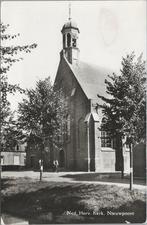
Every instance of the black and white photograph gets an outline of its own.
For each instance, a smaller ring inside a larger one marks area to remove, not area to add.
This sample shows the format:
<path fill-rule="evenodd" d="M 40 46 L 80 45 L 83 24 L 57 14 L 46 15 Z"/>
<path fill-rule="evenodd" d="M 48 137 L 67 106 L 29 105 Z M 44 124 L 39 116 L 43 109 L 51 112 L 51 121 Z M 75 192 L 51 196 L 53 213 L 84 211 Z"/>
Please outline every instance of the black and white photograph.
<path fill-rule="evenodd" d="M 1 185 L 1 225 L 59 224 L 112 224 L 145 223 L 146 219 L 146 87 L 147 25 L 147 8 L 145 0 L 132 0 L 120 1 L 110 0 L 92 1 L 48 0 L 44 1 L 2 0 L 1 5 L 0 39 L 1 61 L 0 73 L 1 107 L 1 149 L 0 153 Z"/>

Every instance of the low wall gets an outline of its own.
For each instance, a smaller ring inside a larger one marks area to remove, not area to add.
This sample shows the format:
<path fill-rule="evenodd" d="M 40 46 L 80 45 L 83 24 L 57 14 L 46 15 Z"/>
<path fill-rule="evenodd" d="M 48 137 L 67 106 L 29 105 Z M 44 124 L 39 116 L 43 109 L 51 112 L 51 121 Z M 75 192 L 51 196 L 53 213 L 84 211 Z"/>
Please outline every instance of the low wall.
<path fill-rule="evenodd" d="M 136 145 L 134 149 L 133 150 L 133 175 L 136 177 L 146 177 L 146 145 L 143 143 L 139 143 L 141 144 Z"/>

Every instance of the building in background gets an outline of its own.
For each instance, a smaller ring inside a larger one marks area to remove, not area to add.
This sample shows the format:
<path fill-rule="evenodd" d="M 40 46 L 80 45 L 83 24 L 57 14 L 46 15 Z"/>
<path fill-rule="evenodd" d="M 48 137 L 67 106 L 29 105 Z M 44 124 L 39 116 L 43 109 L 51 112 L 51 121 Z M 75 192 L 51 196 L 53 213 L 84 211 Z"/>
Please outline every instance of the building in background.
<path fill-rule="evenodd" d="M 26 143 L 23 144 L 18 142 L 11 151 L 9 148 L 9 151 L 2 151 L 1 154 L 1 162 L 2 170 L 11 170 L 20 169 L 24 169 L 26 165 Z"/>

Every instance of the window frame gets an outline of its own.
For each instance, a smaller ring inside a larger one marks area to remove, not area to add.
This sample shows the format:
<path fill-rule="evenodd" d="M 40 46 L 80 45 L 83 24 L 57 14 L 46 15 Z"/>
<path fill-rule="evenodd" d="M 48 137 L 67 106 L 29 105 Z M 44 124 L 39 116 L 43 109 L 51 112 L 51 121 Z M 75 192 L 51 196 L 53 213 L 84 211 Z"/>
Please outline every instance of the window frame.
<path fill-rule="evenodd" d="M 13 155 L 13 165 L 16 165 L 17 166 L 21 164 L 20 161 L 20 155 Z M 17 159 L 16 161 L 16 156 L 18 160 L 19 162 L 20 163 L 16 163 Z"/>
<path fill-rule="evenodd" d="M 111 146 L 115 145 L 113 143 L 113 140 L 108 133 L 109 132 L 107 132 L 103 130 L 101 132 L 101 147 L 104 148 L 114 148 Z M 102 139 L 104 141 L 104 145 L 102 145 Z M 106 141 L 109 140 L 109 142 Z"/>
<path fill-rule="evenodd" d="M 4 156 L 1 156 L 1 166 L 4 165 Z"/>
<path fill-rule="evenodd" d="M 77 46 L 77 40 L 78 39 L 74 38 L 72 40 L 72 47 L 76 48 Z"/>
<path fill-rule="evenodd" d="M 104 151 L 115 151 L 115 139 L 110 137 L 110 132 L 103 130 L 101 130 L 100 133 L 101 146 L 101 150 Z M 106 145 L 108 146 L 105 145 L 107 144 L 106 141 L 106 140 L 110 139 L 110 146 Z M 104 141 L 104 146 L 102 146 L 102 138 Z M 102 120 L 102 123 L 104 123 L 104 117 Z"/>

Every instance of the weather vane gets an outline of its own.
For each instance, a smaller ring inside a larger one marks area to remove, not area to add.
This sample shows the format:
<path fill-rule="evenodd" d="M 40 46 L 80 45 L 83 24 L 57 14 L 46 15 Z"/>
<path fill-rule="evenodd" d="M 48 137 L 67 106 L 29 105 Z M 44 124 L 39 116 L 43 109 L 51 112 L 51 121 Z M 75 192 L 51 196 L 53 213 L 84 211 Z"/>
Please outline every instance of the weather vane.
<path fill-rule="evenodd" d="M 69 0 L 69 20 L 71 20 L 71 2 Z"/>

